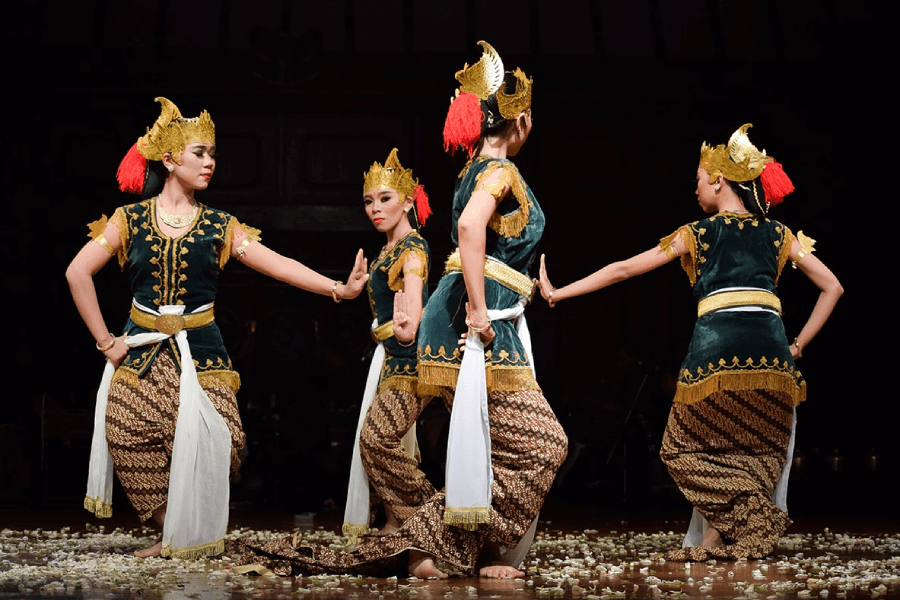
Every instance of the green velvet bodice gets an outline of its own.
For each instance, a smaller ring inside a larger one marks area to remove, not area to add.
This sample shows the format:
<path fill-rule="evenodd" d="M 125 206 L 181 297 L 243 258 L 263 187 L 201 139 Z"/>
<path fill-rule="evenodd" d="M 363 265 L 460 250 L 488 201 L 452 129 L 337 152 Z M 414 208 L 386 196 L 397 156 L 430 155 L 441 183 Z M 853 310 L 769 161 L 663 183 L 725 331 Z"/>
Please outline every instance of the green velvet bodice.
<path fill-rule="evenodd" d="M 457 223 L 472 194 L 482 180 L 496 170 L 504 169 L 501 179 L 510 185 L 510 191 L 499 204 L 486 230 L 486 255 L 495 258 L 516 271 L 526 274 L 534 258 L 545 224 L 544 215 L 534 196 L 511 161 L 478 156 L 463 172 L 456 185 L 452 210 L 451 240 L 458 245 Z M 454 271 L 443 275 L 426 308 L 418 335 L 419 389 L 437 393 L 441 387 L 455 388 L 461 359 L 458 342 L 461 335 L 467 331 L 465 310 L 466 290 L 462 272 Z M 533 377 L 529 357 L 525 352 L 512 321 L 495 321 L 492 326 L 497 336 L 485 350 L 488 390 L 539 389 Z M 507 309 L 519 302 L 519 293 L 492 279 L 485 277 L 485 297 L 488 309 Z"/>
<path fill-rule="evenodd" d="M 702 315 L 697 319 L 689 349 L 680 369 L 675 402 L 694 403 L 719 390 L 765 389 L 790 393 L 796 404 L 805 399 L 806 385 L 792 358 L 781 317 L 770 310 L 716 310 Z M 680 260 L 692 284 L 698 302 L 713 293 L 732 288 L 753 288 L 775 293 L 778 280 L 788 258 L 794 236 L 786 226 L 774 220 L 760 219 L 748 214 L 721 213 L 685 226 L 660 242 L 664 250 L 679 236 L 689 248 Z"/>
<path fill-rule="evenodd" d="M 403 266 L 411 253 L 418 257 L 422 265 L 422 306 L 425 307 L 428 299 L 428 288 L 427 284 L 430 261 L 430 252 L 427 242 L 418 232 L 412 231 L 374 261 L 369 270 L 370 277 L 367 283 L 367 289 L 373 316 L 381 326 L 393 319 L 394 296 L 397 291 L 404 290 L 404 279 Z M 405 346 L 401 345 L 393 335 L 384 340 L 385 358 L 379 381 L 379 391 L 386 389 L 400 389 L 415 393 L 416 385 L 416 348 L 415 343 Z"/>

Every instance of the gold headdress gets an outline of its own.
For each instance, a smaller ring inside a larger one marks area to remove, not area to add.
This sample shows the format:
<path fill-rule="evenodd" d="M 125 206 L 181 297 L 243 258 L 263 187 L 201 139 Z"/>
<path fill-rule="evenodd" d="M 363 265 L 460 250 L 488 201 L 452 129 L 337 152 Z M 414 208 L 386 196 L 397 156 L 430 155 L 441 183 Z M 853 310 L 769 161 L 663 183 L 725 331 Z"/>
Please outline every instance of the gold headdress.
<path fill-rule="evenodd" d="M 382 189 L 391 188 L 397 190 L 401 203 L 408 197 L 412 197 L 419 181 L 413 177 L 412 170 L 403 168 L 398 157 L 398 150 L 393 148 L 383 166 L 377 162 L 373 163 L 368 172 L 364 174 L 364 194 L 374 188 Z"/>
<path fill-rule="evenodd" d="M 706 169 L 709 174 L 709 183 L 713 184 L 720 174 L 726 179 L 736 182 L 744 182 L 753 180 L 760 176 L 764 169 L 766 164 L 775 160 L 767 155 L 764 149 L 761 153 L 750 141 L 746 132 L 753 124 L 747 123 L 733 133 L 727 145 L 719 145 L 714 148 L 704 142 L 701 148 L 700 167 Z"/>
<path fill-rule="evenodd" d="M 505 94 L 502 89 L 498 89 L 496 93 L 499 110 L 502 116 L 506 119 L 515 119 L 520 113 L 528 110 L 531 105 L 532 79 L 527 78 L 525 74 L 521 69 L 517 68 L 513 74 L 516 79 L 516 89 L 514 93 L 509 95 Z"/>
<path fill-rule="evenodd" d="M 215 142 L 215 126 L 208 112 L 204 110 L 198 118 L 183 118 L 177 106 L 164 97 L 156 97 L 156 101 L 161 103 L 162 107 L 161 114 L 152 127 L 147 129 L 147 133 L 138 140 L 136 146 L 141 155 L 149 160 L 160 161 L 165 153 L 170 153 L 176 162 L 180 162 L 179 157 L 188 143 L 199 142 Z"/>
<path fill-rule="evenodd" d="M 363 194 L 374 188 L 382 189 L 390 188 L 398 191 L 400 203 L 405 202 L 407 197 L 412 198 L 415 211 L 416 228 L 419 224 L 424 225 L 432 213 L 429 202 L 428 196 L 425 192 L 423 187 L 413 175 L 411 169 L 404 169 L 399 161 L 397 148 L 393 148 L 383 166 L 375 161 L 368 172 L 364 174 L 364 185 Z"/>
<path fill-rule="evenodd" d="M 502 60 L 494 48 L 484 40 L 477 43 L 483 47 L 484 52 L 480 60 L 471 66 L 466 63 L 463 69 L 457 72 L 455 76 L 460 83 L 459 93 L 476 95 L 482 101 L 488 100 L 492 94 L 496 93 L 499 110 L 502 117 L 506 119 L 514 119 L 520 113 L 530 108 L 532 82 L 518 67 L 514 73 L 516 80 L 516 89 L 514 93 L 509 95 L 502 92 L 505 74 Z"/>

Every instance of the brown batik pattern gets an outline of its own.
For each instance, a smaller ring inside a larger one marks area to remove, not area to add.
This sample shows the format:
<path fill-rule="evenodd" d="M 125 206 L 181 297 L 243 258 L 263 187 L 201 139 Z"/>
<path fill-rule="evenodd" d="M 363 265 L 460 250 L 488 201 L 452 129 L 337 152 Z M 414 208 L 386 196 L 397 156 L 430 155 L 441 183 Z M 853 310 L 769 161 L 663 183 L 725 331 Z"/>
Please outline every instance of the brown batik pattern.
<path fill-rule="evenodd" d="M 676 550 L 664 555 L 669 560 L 688 560 L 761 558 L 771 553 L 792 521 L 774 505 L 772 497 L 784 467 L 792 422 L 792 402 L 789 394 L 764 390 L 718 391 L 699 403 L 673 405 L 663 439 L 661 458 L 684 495 L 721 535 L 726 545 L 722 548 L 695 547 Z"/>
<path fill-rule="evenodd" d="M 397 533 L 385 536 L 364 536 L 356 549 L 344 553 L 320 544 L 295 547 L 291 536 L 268 544 L 242 539 L 235 551 L 241 553 L 237 564 L 261 564 L 281 575 L 330 573 L 395 574 L 406 572 L 406 557 L 398 554 L 411 548 L 423 551 L 459 569 L 471 571 L 476 567 L 479 550 L 488 539 L 509 547 L 517 546 L 537 515 L 567 453 L 567 437 L 541 392 L 536 390 L 491 393 L 488 401 L 492 447 L 492 461 L 494 472 L 493 499 L 488 522 L 471 531 L 444 523 L 444 491 L 436 493 L 404 522 Z M 452 395 L 444 394 L 444 401 L 452 404 Z"/>
<path fill-rule="evenodd" d="M 372 491 L 389 508 L 400 523 L 409 518 L 416 510 L 437 492 L 419 468 L 417 459 L 409 454 L 401 445 L 401 439 L 415 422 L 430 400 L 421 398 L 412 393 L 395 389 L 390 389 L 381 392 L 374 398 L 365 418 L 360 437 L 360 455 Z"/>
<path fill-rule="evenodd" d="M 154 511 L 166 504 L 169 479 L 169 467 L 172 454 L 179 402 L 178 393 L 180 376 L 170 351 L 161 351 L 145 375 L 139 379 L 139 390 L 123 380 L 115 381 L 110 388 L 106 417 L 106 431 L 108 446 L 119 480 L 142 521 L 148 520 Z M 235 476 L 240 466 L 240 452 L 246 441 L 232 388 L 222 385 L 203 389 L 223 418 L 231 434 L 231 475 Z"/>
<path fill-rule="evenodd" d="M 492 502 L 487 525 L 480 526 L 489 539 L 507 547 L 515 547 L 536 518 L 553 483 L 558 469 L 566 459 L 568 442 L 566 434 L 540 390 L 520 390 L 516 391 L 496 391 L 489 394 L 488 403 L 491 443 L 491 456 L 493 473 Z"/>

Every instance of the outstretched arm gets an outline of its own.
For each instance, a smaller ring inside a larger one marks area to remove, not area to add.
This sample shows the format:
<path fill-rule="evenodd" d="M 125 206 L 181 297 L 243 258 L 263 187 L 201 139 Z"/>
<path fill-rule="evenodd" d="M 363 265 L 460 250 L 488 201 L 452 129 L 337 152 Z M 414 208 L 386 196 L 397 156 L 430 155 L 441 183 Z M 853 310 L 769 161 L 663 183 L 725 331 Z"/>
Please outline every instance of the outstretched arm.
<path fill-rule="evenodd" d="M 790 257 L 794 264 L 820 289 L 819 297 L 808 320 L 801 330 L 795 341 L 790 347 L 793 359 L 802 356 L 802 351 L 819 331 L 828 319 L 838 300 L 843 293 L 843 288 L 834 274 L 813 254 L 803 254 L 800 242 L 794 240 L 791 248 Z"/>
<path fill-rule="evenodd" d="M 93 276 L 110 260 L 113 255 L 93 239 L 81 249 L 66 270 L 66 276 L 72 296 L 78 311 L 94 338 L 98 348 L 105 348 L 103 353 L 116 367 L 122 361 L 128 349 L 124 342 L 124 336 L 116 337 L 110 333 L 101 312 L 93 280 Z M 103 233 L 113 253 L 118 252 L 121 242 L 118 227 L 112 222 L 108 222 Z"/>
<path fill-rule="evenodd" d="M 541 293 L 545 300 L 553 307 L 558 301 L 586 294 L 655 269 L 667 263 L 675 257 L 683 255 L 687 252 L 687 247 L 679 235 L 672 244 L 672 252 L 670 256 L 658 246 L 623 261 L 611 263 L 590 275 L 569 285 L 557 289 L 553 287 L 548 278 L 545 262 L 545 256 L 541 255 L 540 276 L 540 283 Z"/>
<path fill-rule="evenodd" d="M 298 288 L 325 296 L 335 295 L 336 299 L 352 299 L 359 295 L 368 279 L 367 266 L 362 249 L 358 251 L 353 268 L 346 284 L 341 283 L 324 276 L 293 259 L 288 258 L 268 248 L 256 240 L 247 242 L 247 234 L 236 227 L 232 247 L 232 256 L 238 258 L 249 267 L 263 274 Z"/>

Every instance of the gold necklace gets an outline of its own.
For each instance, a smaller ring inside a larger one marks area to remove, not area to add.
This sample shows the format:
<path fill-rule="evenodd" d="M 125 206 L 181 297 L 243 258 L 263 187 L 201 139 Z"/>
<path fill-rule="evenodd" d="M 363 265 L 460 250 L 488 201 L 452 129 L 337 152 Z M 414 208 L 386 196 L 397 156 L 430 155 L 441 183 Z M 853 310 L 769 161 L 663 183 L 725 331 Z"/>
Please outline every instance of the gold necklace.
<path fill-rule="evenodd" d="M 161 220 L 167 225 L 176 229 L 181 229 L 191 224 L 194 221 L 199 207 L 195 205 L 191 213 L 187 214 L 181 214 L 169 213 L 162 207 L 157 198 L 157 210 Z"/>

